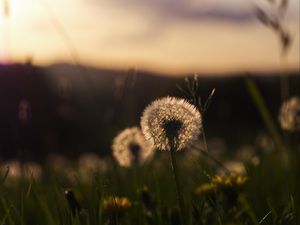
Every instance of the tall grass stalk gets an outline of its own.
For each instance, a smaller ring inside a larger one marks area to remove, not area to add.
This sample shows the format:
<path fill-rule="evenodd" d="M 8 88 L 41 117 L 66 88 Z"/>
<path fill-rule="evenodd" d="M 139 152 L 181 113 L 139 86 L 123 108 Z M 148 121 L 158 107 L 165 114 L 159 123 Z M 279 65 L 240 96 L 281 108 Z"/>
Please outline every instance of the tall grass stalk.
<path fill-rule="evenodd" d="M 276 144 L 279 148 L 283 150 L 287 150 L 287 148 L 285 145 L 279 130 L 278 129 L 269 111 L 261 94 L 261 93 L 258 88 L 254 81 L 248 76 L 245 79 L 248 92 L 257 108 L 268 130 L 272 136 Z"/>

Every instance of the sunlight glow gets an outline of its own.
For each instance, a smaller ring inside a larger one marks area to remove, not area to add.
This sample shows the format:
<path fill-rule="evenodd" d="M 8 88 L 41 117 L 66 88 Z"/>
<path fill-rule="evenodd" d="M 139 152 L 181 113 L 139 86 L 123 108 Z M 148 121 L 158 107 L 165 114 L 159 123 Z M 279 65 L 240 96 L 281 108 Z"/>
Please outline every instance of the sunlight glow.
<path fill-rule="evenodd" d="M 240 0 L 204 0 L 201 4 L 197 1 L 193 0 L 189 4 L 185 3 L 169 8 L 170 0 L 161 1 L 155 0 L 149 2 L 145 0 L 124 0 L 124 2 L 99 0 L 95 1 L 69 0 L 9 0 L 10 7 L 9 24 L 0 16 L 0 60 L 7 48 L 3 39 L 9 31 L 11 46 L 10 50 L 12 59 L 18 62 L 24 62 L 28 56 L 32 56 L 35 64 L 44 65 L 61 61 L 73 62 L 69 47 L 62 38 L 61 32 L 66 33 L 78 52 L 82 63 L 99 67 L 115 67 L 125 69 L 129 67 L 134 67 L 163 72 L 179 73 L 196 71 L 211 72 L 238 71 L 251 69 L 262 70 L 278 70 L 278 39 L 270 30 L 251 17 L 252 8 Z M 293 37 L 292 47 L 289 53 L 289 64 L 292 69 L 299 68 L 299 11 L 295 2 L 291 2 L 288 25 Z M 61 27 L 62 31 L 57 30 L 51 17 L 52 12 Z M 203 6 L 205 10 L 201 11 Z"/>

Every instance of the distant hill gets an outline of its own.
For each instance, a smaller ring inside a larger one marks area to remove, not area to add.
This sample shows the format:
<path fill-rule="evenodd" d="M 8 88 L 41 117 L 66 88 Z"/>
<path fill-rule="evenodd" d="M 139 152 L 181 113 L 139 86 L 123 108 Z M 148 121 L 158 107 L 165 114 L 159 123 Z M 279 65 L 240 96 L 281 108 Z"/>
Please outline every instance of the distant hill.
<path fill-rule="evenodd" d="M 146 72 L 130 70 L 126 71 L 103 70 L 94 68 L 78 67 L 67 64 L 56 64 L 44 68 L 27 65 L 0 65 L 0 152 L 2 157 L 17 157 L 41 159 L 49 152 L 59 152 L 75 157 L 79 152 L 93 151 L 103 154 L 109 152 L 112 137 L 122 128 L 139 124 L 139 118 L 145 106 L 158 97 L 169 95 L 182 96 L 181 92 L 175 85 L 184 86 L 184 78 L 163 76 Z M 218 77 L 199 75 L 200 94 L 205 100 L 212 88 L 216 88 L 216 93 L 205 119 L 205 126 L 208 137 L 223 137 L 230 146 L 236 146 L 253 140 L 258 132 L 264 129 L 261 119 L 247 92 L 244 79 L 244 74 L 237 74 L 230 76 Z M 275 119 L 280 105 L 279 87 L 280 81 L 278 74 L 256 74 L 254 78 L 263 94 L 269 108 Z M 299 72 L 290 73 L 291 95 L 300 94 L 300 76 Z"/>

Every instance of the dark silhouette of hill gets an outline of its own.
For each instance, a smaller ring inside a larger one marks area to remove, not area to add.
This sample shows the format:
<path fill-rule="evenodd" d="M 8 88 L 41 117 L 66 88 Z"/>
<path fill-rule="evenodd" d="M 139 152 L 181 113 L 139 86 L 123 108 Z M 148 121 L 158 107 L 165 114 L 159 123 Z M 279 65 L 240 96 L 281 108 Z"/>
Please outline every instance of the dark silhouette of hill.
<path fill-rule="evenodd" d="M 65 64 L 56 64 L 44 68 L 27 65 L 0 65 L 0 148 L 1 156 L 5 158 L 16 157 L 27 159 L 43 159 L 48 152 L 60 152 L 72 157 L 81 152 L 93 151 L 103 155 L 109 152 L 112 138 L 119 130 L 129 126 L 139 125 L 139 118 L 145 106 L 155 99 L 167 95 L 184 96 L 175 85 L 184 86 L 184 78 L 161 76 L 147 72 L 130 70 L 126 71 L 108 70 L 81 67 Z M 199 76 L 200 94 L 205 100 L 213 88 L 216 88 L 216 94 L 205 118 L 205 125 L 208 137 L 223 137 L 230 146 L 234 146 L 253 141 L 258 131 L 264 130 L 264 126 L 252 101 L 247 92 L 243 74 L 236 75 L 220 77 L 206 76 Z M 279 86 L 280 80 L 278 74 L 257 74 L 254 78 L 263 94 L 269 108 L 275 119 L 280 105 Z M 300 79 L 299 71 L 290 74 L 291 93 L 300 95 Z"/>

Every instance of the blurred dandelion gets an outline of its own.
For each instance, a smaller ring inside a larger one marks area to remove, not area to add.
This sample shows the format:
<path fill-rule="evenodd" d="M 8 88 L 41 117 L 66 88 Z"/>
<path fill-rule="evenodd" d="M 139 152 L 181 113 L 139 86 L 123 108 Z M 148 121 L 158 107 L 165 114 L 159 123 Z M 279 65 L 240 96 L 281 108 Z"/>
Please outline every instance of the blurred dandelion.
<path fill-rule="evenodd" d="M 64 173 L 70 166 L 70 162 L 65 157 L 61 155 L 56 153 L 52 153 L 47 156 L 46 163 L 48 167 L 52 170 L 57 173 Z"/>
<path fill-rule="evenodd" d="M 279 121 L 282 128 L 282 129 L 293 132 L 296 131 L 300 131 L 300 98 L 296 96 L 293 97 L 283 103 L 280 109 L 279 116 Z"/>
<path fill-rule="evenodd" d="M 255 151 L 254 147 L 253 147 L 250 145 L 244 145 L 240 146 L 236 152 L 236 157 L 237 159 L 242 161 L 245 162 L 250 161 L 251 158 L 255 155 Z"/>
<path fill-rule="evenodd" d="M 143 115 L 141 119 L 141 124 L 142 130 L 147 140 L 150 140 L 157 149 L 164 150 L 170 150 L 172 144 L 177 150 L 181 150 L 186 147 L 188 143 L 196 139 L 200 133 L 202 120 L 200 112 L 192 105 L 183 99 L 172 97 L 164 97 L 166 98 L 159 99 L 151 103 L 144 111 Z"/>
<path fill-rule="evenodd" d="M 17 160 L 13 160 L 5 163 L 2 164 L 9 169 L 8 179 L 9 178 L 18 179 L 22 177 L 22 171 L 20 162 Z"/>
<path fill-rule="evenodd" d="M 274 151 L 275 147 L 274 141 L 272 139 L 267 133 L 262 132 L 257 135 L 255 142 L 257 147 L 265 154 L 267 154 L 273 151 Z"/>
<path fill-rule="evenodd" d="M 260 157 L 257 155 L 255 150 L 253 146 L 249 145 L 242 145 L 237 151 L 235 156 L 237 160 L 239 160 L 244 163 L 253 165 L 254 166 L 258 166 L 260 163 Z"/>
<path fill-rule="evenodd" d="M 85 153 L 80 156 L 78 162 L 78 171 L 81 178 L 85 181 L 87 181 L 87 182 L 91 180 L 93 174 L 98 172 L 103 173 L 107 171 L 107 166 L 108 168 L 106 161 L 105 161 L 95 154 L 93 153 Z"/>
<path fill-rule="evenodd" d="M 124 130 L 115 137 L 112 145 L 113 155 L 116 160 L 119 164 L 121 166 L 125 167 L 129 167 L 133 164 L 142 164 L 151 159 L 154 153 L 153 147 L 144 137 L 141 131 L 138 127 L 132 127 Z"/>
<path fill-rule="evenodd" d="M 42 175 L 42 168 L 39 163 L 33 162 L 26 162 L 22 164 L 20 161 L 16 160 L 11 160 L 13 161 L 10 161 L 2 163 L 3 166 L 7 168 L 8 168 L 8 174 L 7 179 L 8 177 L 9 182 L 13 182 L 21 181 L 22 179 L 26 180 L 35 179 L 39 179 Z"/>
<path fill-rule="evenodd" d="M 23 165 L 24 167 L 24 173 L 25 179 L 31 179 L 31 178 L 35 179 L 39 179 L 42 175 L 42 168 L 39 163 L 33 162 L 27 162 Z"/>
<path fill-rule="evenodd" d="M 243 163 L 239 161 L 228 161 L 223 164 L 224 166 L 227 170 L 226 172 L 228 171 L 233 174 L 246 174 L 246 169 Z M 224 175 L 225 175 L 224 173 L 224 169 L 222 168 L 220 168 L 217 172 L 217 174 Z"/>

